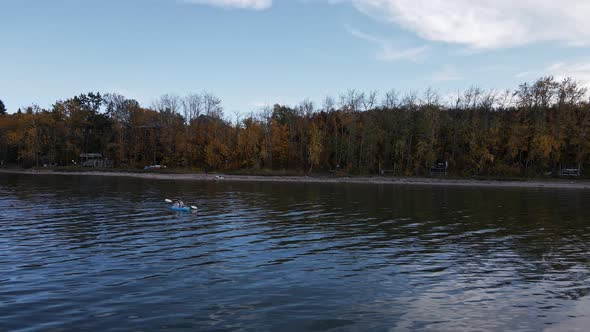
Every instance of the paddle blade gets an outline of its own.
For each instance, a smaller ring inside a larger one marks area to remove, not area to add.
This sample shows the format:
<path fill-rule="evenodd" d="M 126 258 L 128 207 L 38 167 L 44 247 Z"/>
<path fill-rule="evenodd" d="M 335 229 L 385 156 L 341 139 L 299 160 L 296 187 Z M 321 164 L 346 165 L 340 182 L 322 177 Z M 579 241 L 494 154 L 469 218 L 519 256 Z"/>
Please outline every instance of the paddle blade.
<path fill-rule="evenodd" d="M 169 199 L 165 199 L 165 202 L 170 203 L 174 202 L 173 201 Z"/>
<path fill-rule="evenodd" d="M 198 207 L 194 206 L 189 206 L 194 210 L 198 210 Z"/>

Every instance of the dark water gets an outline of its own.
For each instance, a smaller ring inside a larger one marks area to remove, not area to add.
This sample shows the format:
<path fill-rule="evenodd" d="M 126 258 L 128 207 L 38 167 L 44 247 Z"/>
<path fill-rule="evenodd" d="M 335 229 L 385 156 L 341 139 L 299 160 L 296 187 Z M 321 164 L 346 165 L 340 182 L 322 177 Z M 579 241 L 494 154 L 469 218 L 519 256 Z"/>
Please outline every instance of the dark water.
<path fill-rule="evenodd" d="M 0 331 L 89 330 L 152 331 L 156 330 L 251 331 L 389 331 L 420 330 L 453 331 L 494 330 L 498 331 L 585 330 L 590 324 L 590 192 L 573 190 L 503 189 L 304 184 L 210 183 L 58 176 L 0 176 Z M 162 199 L 180 196 L 202 208 L 197 215 L 170 212 Z"/>

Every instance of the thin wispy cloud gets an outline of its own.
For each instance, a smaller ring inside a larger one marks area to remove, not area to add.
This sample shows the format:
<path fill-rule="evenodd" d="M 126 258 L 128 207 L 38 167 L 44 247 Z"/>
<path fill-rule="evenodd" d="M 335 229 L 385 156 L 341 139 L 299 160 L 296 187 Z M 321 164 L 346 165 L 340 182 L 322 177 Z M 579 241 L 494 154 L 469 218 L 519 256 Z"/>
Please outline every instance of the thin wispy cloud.
<path fill-rule="evenodd" d="M 514 71 L 516 66 L 512 65 L 502 64 L 491 64 L 489 65 L 484 65 L 480 67 L 476 68 L 477 71 L 483 73 L 496 72 L 494 73 L 500 72 L 504 72 L 509 74 L 509 73 Z"/>
<path fill-rule="evenodd" d="M 270 8 L 272 5 L 272 0 L 183 0 L 187 3 L 197 4 L 208 5 L 227 8 L 252 9 L 253 10 L 262 10 Z"/>
<path fill-rule="evenodd" d="M 456 68 L 450 65 L 446 65 L 441 68 L 441 69 L 437 71 L 432 75 L 431 79 L 436 82 L 443 82 L 454 81 L 463 79 L 462 75 L 458 72 Z"/>
<path fill-rule="evenodd" d="M 514 78 L 527 78 L 534 74 L 532 71 L 524 71 L 522 72 L 516 73 L 514 76 Z"/>
<path fill-rule="evenodd" d="M 382 20 L 399 25 L 427 40 L 464 45 L 476 49 L 488 49 L 514 47 L 539 42 L 558 42 L 573 46 L 590 45 L 590 20 L 586 19 L 590 11 L 590 2 L 586 0 L 482 0 L 476 1 L 464 0 L 349 0 L 362 12 Z"/>
<path fill-rule="evenodd" d="M 540 42 L 556 42 L 572 46 L 590 46 L 590 20 L 586 19 L 590 11 L 590 2 L 586 0 L 481 0 L 477 1 L 465 0 L 320 0 L 334 4 L 350 3 L 363 13 L 380 20 L 392 23 L 416 34 L 426 40 L 467 46 L 471 51 L 515 47 Z M 274 0 L 181 0 L 188 3 L 201 4 L 229 8 L 263 10 L 272 7 Z M 378 56 L 379 59 L 392 61 L 410 58 L 425 51 L 423 46 L 409 50 L 399 51 L 385 40 L 371 36 L 367 40 L 382 45 L 382 50 Z"/>
<path fill-rule="evenodd" d="M 515 73 L 512 77 L 519 79 L 533 80 L 545 76 L 552 76 L 559 81 L 568 78 L 572 78 L 579 82 L 585 86 L 590 88 L 590 59 L 585 60 L 566 62 L 565 61 L 555 62 L 544 67 Z"/>
<path fill-rule="evenodd" d="M 354 28 L 347 26 L 346 28 L 349 33 L 353 36 L 368 42 L 377 46 L 378 50 L 375 55 L 375 59 L 382 61 L 408 61 L 417 62 L 421 61 L 426 57 L 429 47 L 425 45 L 417 47 L 403 48 L 398 47 L 391 41 L 385 38 L 365 33 Z"/>
<path fill-rule="evenodd" d="M 551 75 L 558 79 L 562 79 L 570 77 L 577 80 L 587 87 L 590 87 L 590 59 L 586 61 L 572 62 L 569 63 L 565 62 L 559 62 L 552 64 L 545 69 L 544 72 L 545 75 Z"/>

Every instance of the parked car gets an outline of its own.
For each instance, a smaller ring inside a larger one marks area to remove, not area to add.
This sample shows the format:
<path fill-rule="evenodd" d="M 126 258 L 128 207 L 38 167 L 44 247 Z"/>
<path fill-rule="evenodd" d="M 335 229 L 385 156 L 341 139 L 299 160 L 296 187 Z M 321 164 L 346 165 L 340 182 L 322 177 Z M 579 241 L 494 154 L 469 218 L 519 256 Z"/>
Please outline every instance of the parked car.
<path fill-rule="evenodd" d="M 155 164 L 157 165 L 149 165 L 144 167 L 144 170 L 148 170 L 161 169 L 166 169 L 167 167 L 168 166 L 161 165 Z"/>

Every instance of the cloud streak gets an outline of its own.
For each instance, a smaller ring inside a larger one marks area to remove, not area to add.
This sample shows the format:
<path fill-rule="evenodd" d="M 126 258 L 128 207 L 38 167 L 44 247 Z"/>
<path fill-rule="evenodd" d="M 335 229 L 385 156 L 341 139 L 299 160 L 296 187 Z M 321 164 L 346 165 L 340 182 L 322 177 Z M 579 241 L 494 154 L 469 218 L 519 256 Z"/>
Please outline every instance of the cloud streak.
<path fill-rule="evenodd" d="M 228 8 L 248 9 L 255 10 L 264 10 L 270 8 L 272 5 L 272 0 L 183 0 L 187 3 L 207 5 Z"/>
<path fill-rule="evenodd" d="M 376 60 L 389 62 L 398 61 L 407 61 L 418 62 L 424 59 L 429 49 L 427 45 L 416 47 L 403 49 L 395 46 L 391 40 L 377 36 L 371 35 L 350 27 L 346 27 L 347 31 L 353 36 L 378 46 L 379 49 L 375 55 Z"/>
<path fill-rule="evenodd" d="M 572 78 L 584 86 L 590 89 L 590 59 L 579 59 L 579 61 L 575 61 L 565 62 L 566 61 L 555 62 L 544 67 L 520 72 L 513 75 L 513 78 L 521 79 L 534 80 L 544 76 L 552 76 L 559 81 L 568 78 Z"/>
<path fill-rule="evenodd" d="M 590 21 L 586 18 L 590 10 L 590 3 L 586 0 L 480 0 L 476 1 L 468 0 L 348 0 L 362 12 L 376 18 L 399 25 L 427 40 L 464 45 L 476 49 L 489 49 L 513 47 L 539 42 L 559 42 L 574 46 L 590 45 Z"/>
<path fill-rule="evenodd" d="M 481 50 L 516 47 L 541 42 L 555 42 L 571 46 L 590 46 L 590 20 L 586 19 L 590 11 L 590 1 L 584 0 L 455 0 L 320 0 L 335 4 L 349 3 L 363 13 L 377 19 L 397 25 L 417 35 L 426 40 L 466 46 L 473 50 Z M 274 0 L 180 0 L 189 3 L 217 6 L 217 7 L 262 10 L 271 8 Z M 378 41 L 375 37 L 365 38 L 356 33 L 356 36 L 381 45 L 382 50 L 377 57 L 382 60 L 391 61 L 411 58 L 423 53 L 426 49 L 420 48 L 398 51 L 391 44 L 380 37 Z"/>
<path fill-rule="evenodd" d="M 436 82 L 444 82 L 462 80 L 463 78 L 462 76 L 453 66 L 449 65 L 445 65 L 439 70 L 434 73 L 431 77 L 432 80 Z"/>
<path fill-rule="evenodd" d="M 590 87 L 590 61 L 582 61 L 578 62 L 568 63 L 562 62 L 554 63 L 544 70 L 547 75 L 553 75 L 557 79 L 562 79 L 570 77 L 582 83 L 585 87 Z"/>

